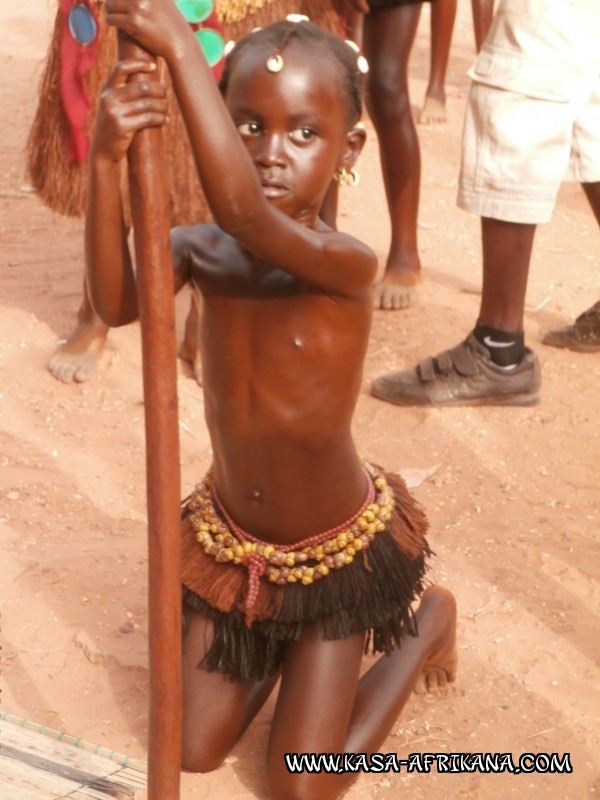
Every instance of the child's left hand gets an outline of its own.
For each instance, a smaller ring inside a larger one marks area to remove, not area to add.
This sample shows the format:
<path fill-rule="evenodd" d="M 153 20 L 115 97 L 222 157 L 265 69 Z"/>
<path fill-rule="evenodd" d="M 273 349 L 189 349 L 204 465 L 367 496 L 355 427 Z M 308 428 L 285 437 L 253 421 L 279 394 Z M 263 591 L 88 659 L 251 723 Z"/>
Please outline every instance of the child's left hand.
<path fill-rule="evenodd" d="M 93 157 L 116 162 L 124 157 L 135 133 L 143 128 L 160 126 L 167 121 L 167 103 L 165 86 L 151 79 L 146 80 L 143 75 L 154 71 L 156 65 L 141 59 L 130 59 L 118 62 L 111 72 L 101 93 L 93 143 Z"/>
<path fill-rule="evenodd" d="M 153 54 L 169 60 L 169 56 L 177 52 L 179 44 L 191 35 L 191 30 L 185 19 L 173 0 L 106 0 L 106 19 L 108 24 L 120 28 L 137 41 L 140 45 Z"/>

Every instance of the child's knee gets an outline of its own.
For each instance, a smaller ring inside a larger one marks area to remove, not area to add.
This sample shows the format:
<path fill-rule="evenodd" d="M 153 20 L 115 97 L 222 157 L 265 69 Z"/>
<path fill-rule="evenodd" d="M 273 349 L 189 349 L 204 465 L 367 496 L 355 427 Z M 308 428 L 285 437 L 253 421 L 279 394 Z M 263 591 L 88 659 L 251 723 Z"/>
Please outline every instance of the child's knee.
<path fill-rule="evenodd" d="M 408 94 L 403 86 L 396 81 L 384 75 L 377 84 L 372 86 L 368 96 L 367 103 L 371 116 L 381 123 L 398 122 L 412 113 Z"/>
<path fill-rule="evenodd" d="M 197 773 L 205 773 L 210 772 L 218 768 L 223 762 L 229 752 L 221 752 L 219 748 L 212 748 L 209 743 L 202 741 L 188 741 L 184 738 L 182 745 L 182 759 L 181 766 L 183 771 Z"/>
<path fill-rule="evenodd" d="M 182 769 L 189 772 L 200 773 L 210 772 L 220 767 L 238 739 L 225 725 L 210 726 L 190 724 L 190 719 L 186 719 L 184 714 L 182 744 Z"/>

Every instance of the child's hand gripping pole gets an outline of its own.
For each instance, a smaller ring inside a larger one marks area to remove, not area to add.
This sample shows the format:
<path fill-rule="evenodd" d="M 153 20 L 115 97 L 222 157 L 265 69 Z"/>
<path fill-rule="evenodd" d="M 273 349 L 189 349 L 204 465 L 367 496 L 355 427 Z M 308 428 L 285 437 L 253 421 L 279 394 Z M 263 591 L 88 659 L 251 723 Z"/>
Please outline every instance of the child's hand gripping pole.
<path fill-rule="evenodd" d="M 180 794 L 182 689 L 181 668 L 180 471 L 178 426 L 173 276 L 170 248 L 167 197 L 161 148 L 161 132 L 159 128 L 146 128 L 136 133 L 128 152 L 130 196 L 137 266 L 138 299 L 142 339 L 143 375 L 145 410 L 149 573 L 149 649 L 150 691 L 148 760 L 149 768 L 148 800 L 178 800 Z M 119 58 L 151 58 L 131 39 L 119 30 Z M 134 79 L 152 80 L 156 73 L 137 75 Z"/>

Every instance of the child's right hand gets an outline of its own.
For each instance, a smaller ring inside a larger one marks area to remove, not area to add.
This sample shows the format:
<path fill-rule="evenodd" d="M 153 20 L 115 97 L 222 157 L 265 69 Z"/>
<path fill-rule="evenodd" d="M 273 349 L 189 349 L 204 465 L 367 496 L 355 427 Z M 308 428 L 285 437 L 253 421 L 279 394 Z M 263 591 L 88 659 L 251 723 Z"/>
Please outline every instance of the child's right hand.
<path fill-rule="evenodd" d="M 92 156 L 116 162 L 124 158 L 135 133 L 144 128 L 162 126 L 167 120 L 166 87 L 152 79 L 145 80 L 144 75 L 154 72 L 155 64 L 141 59 L 130 59 L 118 62 L 112 71 L 101 93 L 92 149 Z"/>

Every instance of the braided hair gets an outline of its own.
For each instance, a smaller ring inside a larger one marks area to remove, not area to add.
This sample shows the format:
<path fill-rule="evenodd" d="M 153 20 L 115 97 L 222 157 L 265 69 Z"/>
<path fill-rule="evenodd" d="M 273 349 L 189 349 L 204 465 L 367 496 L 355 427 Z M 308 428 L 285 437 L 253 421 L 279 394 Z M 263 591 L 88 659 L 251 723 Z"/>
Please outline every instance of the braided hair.
<path fill-rule="evenodd" d="M 362 114 L 362 75 L 357 66 L 357 52 L 340 38 L 307 21 L 295 21 L 283 20 L 258 29 L 244 36 L 227 55 L 219 87 L 225 97 L 231 75 L 238 60 L 243 53 L 258 45 L 270 47 L 274 51 L 282 52 L 288 43 L 296 41 L 309 51 L 334 58 L 338 63 L 347 93 L 349 127 L 353 126 L 360 118 Z"/>

